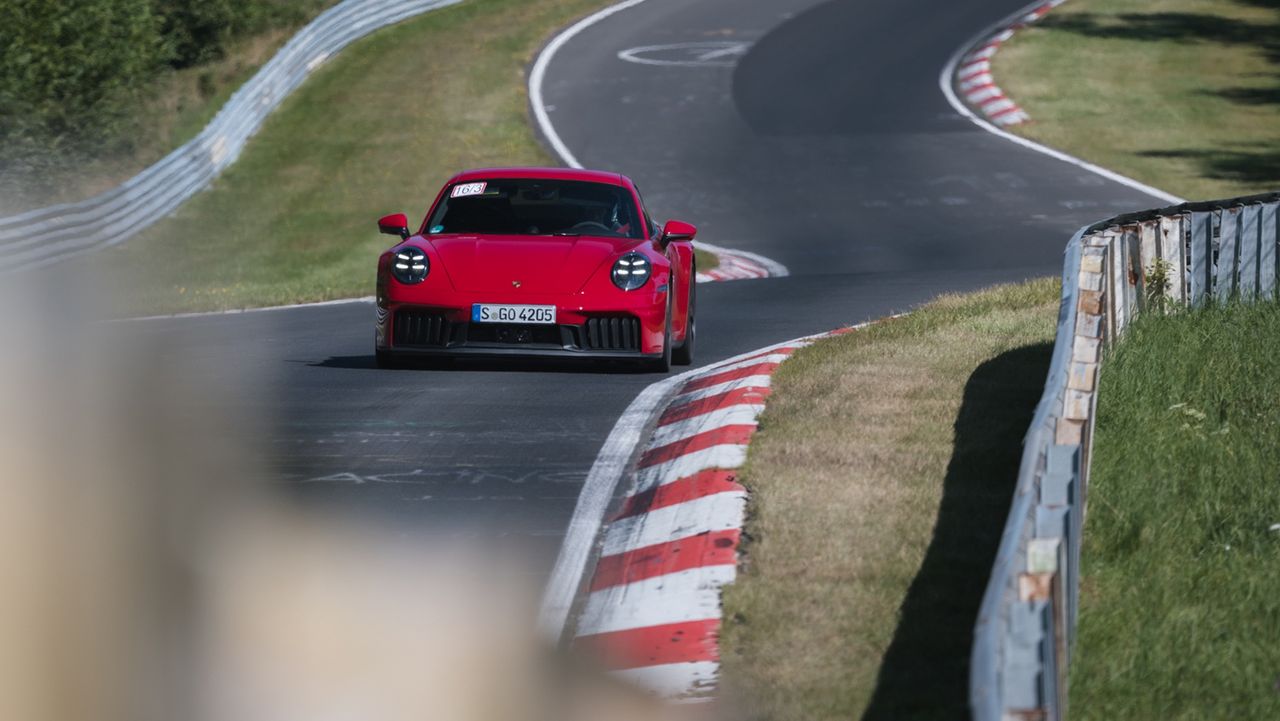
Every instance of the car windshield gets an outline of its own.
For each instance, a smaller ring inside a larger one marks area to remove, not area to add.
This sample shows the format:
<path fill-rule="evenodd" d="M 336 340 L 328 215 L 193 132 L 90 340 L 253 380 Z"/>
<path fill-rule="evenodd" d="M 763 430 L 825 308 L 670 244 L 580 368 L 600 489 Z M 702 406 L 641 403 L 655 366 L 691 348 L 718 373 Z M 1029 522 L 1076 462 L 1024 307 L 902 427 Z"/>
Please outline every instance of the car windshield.
<path fill-rule="evenodd" d="M 584 235 L 641 238 L 642 233 L 631 194 L 624 187 L 592 182 L 536 179 L 497 179 L 458 183 L 450 186 L 427 224 L 427 234 L 469 233 L 524 235 Z"/>

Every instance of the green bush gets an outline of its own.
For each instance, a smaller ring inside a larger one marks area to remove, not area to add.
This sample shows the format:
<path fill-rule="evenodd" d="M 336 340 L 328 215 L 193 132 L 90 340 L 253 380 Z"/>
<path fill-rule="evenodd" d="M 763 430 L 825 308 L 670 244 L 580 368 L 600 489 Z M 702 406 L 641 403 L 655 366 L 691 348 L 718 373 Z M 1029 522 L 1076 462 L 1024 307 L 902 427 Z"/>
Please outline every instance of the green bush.
<path fill-rule="evenodd" d="M 222 58 L 233 40 L 272 28 L 301 22 L 337 0 L 0 0 L 0 145 L 0 186 L 34 181 L 42 170 L 69 166 L 83 159 L 105 157 L 128 151 L 142 124 L 137 116 L 158 75 L 168 68 L 186 68 Z"/>
<path fill-rule="evenodd" d="M 255 5 L 251 3 L 237 3 L 230 0 L 155 0 L 155 11 L 161 19 L 161 32 L 168 50 L 170 63 L 175 67 L 187 67 L 219 59 L 225 51 L 226 42 L 241 32 L 246 19 Z"/>
<path fill-rule="evenodd" d="M 0 162 L 7 171 L 38 170 L 55 159 L 118 150 L 124 142 L 127 113 L 163 65 L 166 53 L 151 0 L 0 0 L 0 149 Z"/>

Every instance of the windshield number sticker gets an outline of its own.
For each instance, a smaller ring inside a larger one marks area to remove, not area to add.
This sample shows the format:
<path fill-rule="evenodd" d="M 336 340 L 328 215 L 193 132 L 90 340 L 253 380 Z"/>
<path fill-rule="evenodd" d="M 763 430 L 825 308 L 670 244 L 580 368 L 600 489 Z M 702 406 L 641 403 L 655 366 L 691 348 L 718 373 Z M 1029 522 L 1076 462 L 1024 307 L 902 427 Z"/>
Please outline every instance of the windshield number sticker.
<path fill-rule="evenodd" d="M 451 197 L 454 198 L 482 195 L 486 188 L 487 182 L 474 182 L 455 185 L 451 193 Z"/>

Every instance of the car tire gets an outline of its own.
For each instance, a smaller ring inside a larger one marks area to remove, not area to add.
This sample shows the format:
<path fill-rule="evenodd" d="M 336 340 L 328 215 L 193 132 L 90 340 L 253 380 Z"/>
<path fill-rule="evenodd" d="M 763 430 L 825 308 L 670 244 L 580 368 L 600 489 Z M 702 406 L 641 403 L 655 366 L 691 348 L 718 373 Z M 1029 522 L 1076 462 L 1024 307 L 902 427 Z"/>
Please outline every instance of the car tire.
<path fill-rule="evenodd" d="M 389 351 L 375 349 L 375 363 L 378 368 L 383 369 L 395 369 L 401 367 L 400 360 Z"/>
<path fill-rule="evenodd" d="M 671 368 L 673 353 L 671 338 L 671 314 L 673 293 L 668 293 L 668 299 L 665 320 L 663 352 L 659 358 L 648 360 L 644 365 L 648 371 L 660 373 L 668 373 Z"/>
<path fill-rule="evenodd" d="M 684 342 L 673 351 L 672 362 L 677 365 L 689 365 L 693 363 L 696 338 L 696 284 L 691 273 L 686 324 L 686 332 Z"/>

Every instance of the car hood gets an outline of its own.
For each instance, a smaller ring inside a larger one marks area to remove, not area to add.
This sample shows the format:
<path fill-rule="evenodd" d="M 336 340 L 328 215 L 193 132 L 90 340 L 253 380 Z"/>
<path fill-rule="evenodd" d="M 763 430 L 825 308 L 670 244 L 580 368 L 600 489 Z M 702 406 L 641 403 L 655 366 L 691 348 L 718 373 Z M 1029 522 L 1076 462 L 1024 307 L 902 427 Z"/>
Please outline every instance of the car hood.
<path fill-rule="evenodd" d="M 436 251 L 452 283 L 457 290 L 478 292 L 511 290 L 515 282 L 519 282 L 519 287 L 530 292 L 573 293 L 581 289 L 600 266 L 627 249 L 640 244 L 640 240 L 624 238 L 604 238 L 588 236 L 550 237 L 546 236 L 444 235 L 428 237 L 428 241 Z"/>

